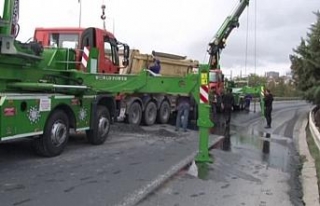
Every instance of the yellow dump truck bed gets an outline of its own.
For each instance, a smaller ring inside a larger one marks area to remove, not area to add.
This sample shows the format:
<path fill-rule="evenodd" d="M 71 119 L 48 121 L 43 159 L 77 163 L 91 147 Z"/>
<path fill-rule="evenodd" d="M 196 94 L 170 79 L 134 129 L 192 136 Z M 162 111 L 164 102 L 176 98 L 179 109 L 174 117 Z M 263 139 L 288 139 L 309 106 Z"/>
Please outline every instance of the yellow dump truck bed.
<path fill-rule="evenodd" d="M 154 57 L 160 60 L 161 67 L 160 74 L 163 76 L 170 76 L 174 77 L 179 76 L 184 76 L 188 73 L 193 72 L 194 68 L 198 68 L 199 61 L 188 59 L 184 57 L 177 55 L 165 53 L 157 52 L 152 51 L 152 54 L 142 54 L 137 50 L 132 50 L 130 56 L 130 60 L 129 66 L 123 69 L 122 74 L 135 74 L 140 73 L 141 69 L 145 69 L 152 65 Z"/>

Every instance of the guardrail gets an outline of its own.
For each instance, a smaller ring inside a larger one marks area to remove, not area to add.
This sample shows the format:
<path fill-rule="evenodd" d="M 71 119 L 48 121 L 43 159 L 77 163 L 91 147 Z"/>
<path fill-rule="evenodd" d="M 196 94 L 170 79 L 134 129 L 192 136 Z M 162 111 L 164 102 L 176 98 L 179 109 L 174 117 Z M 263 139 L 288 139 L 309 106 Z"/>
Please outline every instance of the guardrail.
<path fill-rule="evenodd" d="M 274 97 L 274 101 L 292 101 L 301 100 L 305 100 L 301 97 Z M 260 98 L 255 97 L 254 99 L 253 97 L 253 100 L 258 102 Z"/>
<path fill-rule="evenodd" d="M 274 101 L 288 101 L 293 100 L 291 101 L 296 100 L 303 100 L 303 98 L 301 97 L 274 97 Z"/>
<path fill-rule="evenodd" d="M 315 124 L 314 117 L 314 109 L 312 109 L 309 114 L 309 128 L 313 138 L 319 150 L 320 150 L 320 133 L 318 129 Z"/>

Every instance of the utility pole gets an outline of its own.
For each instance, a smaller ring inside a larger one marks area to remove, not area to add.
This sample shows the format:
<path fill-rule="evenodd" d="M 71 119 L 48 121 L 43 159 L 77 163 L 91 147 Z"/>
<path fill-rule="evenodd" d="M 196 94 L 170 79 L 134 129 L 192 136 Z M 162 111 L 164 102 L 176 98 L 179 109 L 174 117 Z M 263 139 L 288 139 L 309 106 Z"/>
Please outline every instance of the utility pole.
<path fill-rule="evenodd" d="M 79 29 L 81 27 L 81 23 L 82 11 L 82 4 L 81 0 L 78 0 L 79 6 Z"/>

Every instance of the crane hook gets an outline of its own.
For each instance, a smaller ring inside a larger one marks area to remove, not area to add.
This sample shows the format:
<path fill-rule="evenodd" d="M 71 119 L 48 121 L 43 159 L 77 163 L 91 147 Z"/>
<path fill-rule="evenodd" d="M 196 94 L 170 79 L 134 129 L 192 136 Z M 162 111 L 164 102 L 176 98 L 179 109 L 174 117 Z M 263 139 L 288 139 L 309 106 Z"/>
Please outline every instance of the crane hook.
<path fill-rule="evenodd" d="M 104 20 L 106 19 L 105 11 L 106 7 L 105 4 L 101 4 L 103 5 L 101 6 L 102 12 L 101 19 Z"/>

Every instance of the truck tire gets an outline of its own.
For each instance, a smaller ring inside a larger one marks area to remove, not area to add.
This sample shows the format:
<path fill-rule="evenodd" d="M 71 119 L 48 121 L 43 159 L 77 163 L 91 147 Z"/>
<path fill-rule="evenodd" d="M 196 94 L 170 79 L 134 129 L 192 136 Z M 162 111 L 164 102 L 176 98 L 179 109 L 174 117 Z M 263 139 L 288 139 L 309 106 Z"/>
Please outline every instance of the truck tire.
<path fill-rule="evenodd" d="M 97 129 L 97 131 L 95 131 L 92 129 L 86 131 L 87 138 L 90 144 L 97 145 L 103 144 L 106 140 L 108 136 L 110 129 L 111 120 L 109 110 L 104 106 L 98 106 L 96 113 L 96 119 L 93 120 L 95 125 Z"/>
<path fill-rule="evenodd" d="M 42 135 L 34 140 L 33 145 L 36 153 L 43 156 L 47 157 L 51 157 L 60 155 L 62 153 L 66 146 L 69 138 L 69 121 L 68 117 L 64 111 L 60 110 L 54 110 L 47 120 L 44 130 L 43 135 Z"/>
<path fill-rule="evenodd" d="M 157 106 L 153 101 L 149 101 L 151 102 L 148 102 L 145 108 L 145 110 L 143 114 L 144 119 L 143 117 L 144 123 L 145 125 L 149 126 L 154 124 L 157 118 Z"/>
<path fill-rule="evenodd" d="M 163 124 L 169 123 L 168 122 L 170 118 L 171 113 L 171 109 L 170 105 L 168 101 L 163 101 L 160 106 L 158 113 L 157 118 L 158 123 Z"/>
<path fill-rule="evenodd" d="M 140 125 L 142 117 L 142 110 L 141 105 L 137 102 L 133 102 L 130 106 L 128 111 L 127 120 L 129 124 Z"/>

